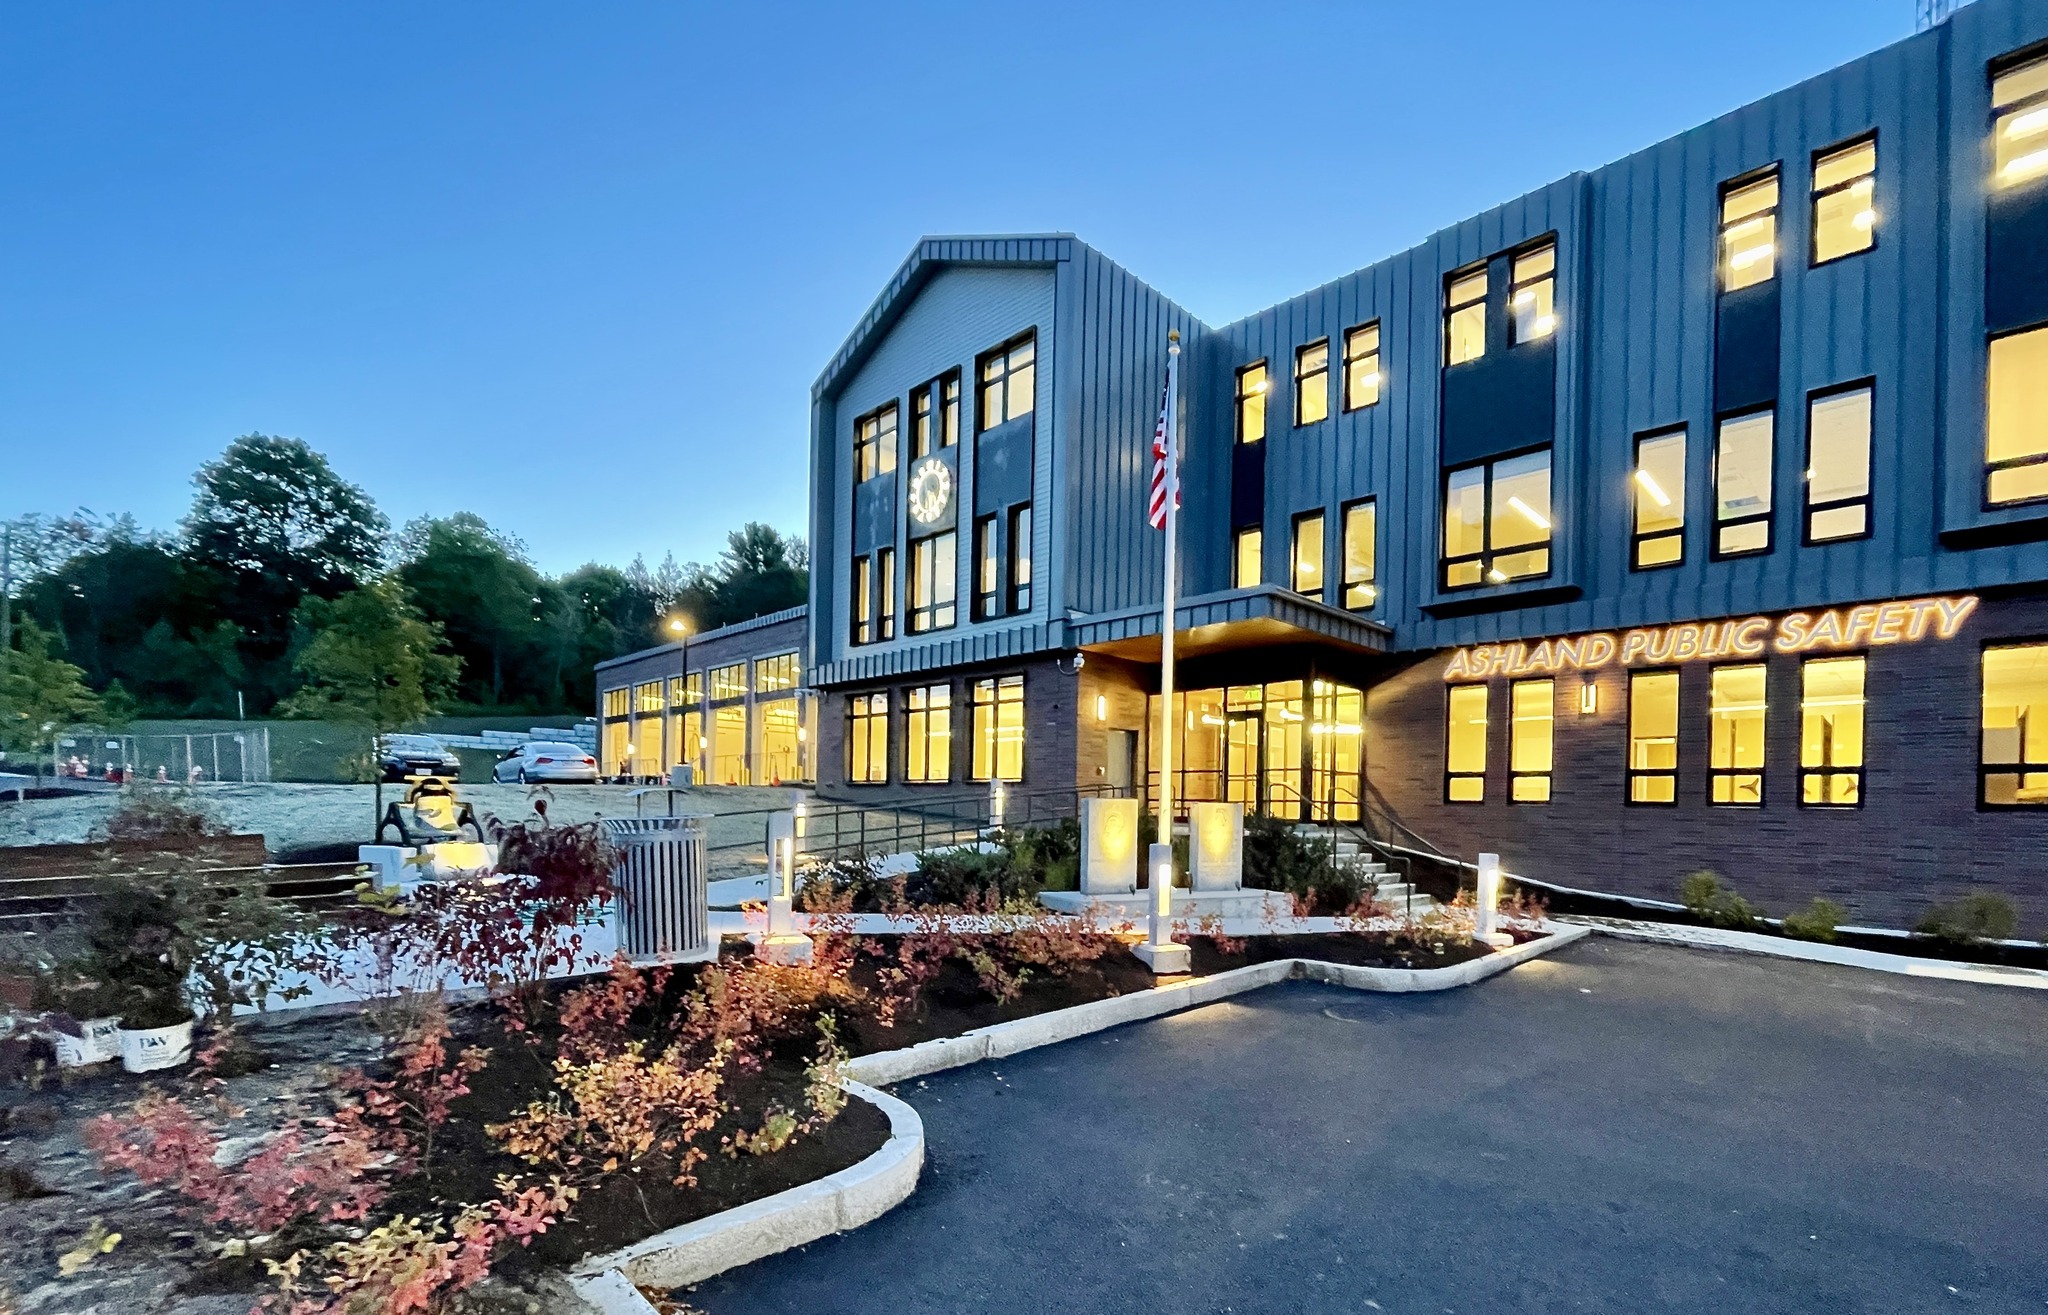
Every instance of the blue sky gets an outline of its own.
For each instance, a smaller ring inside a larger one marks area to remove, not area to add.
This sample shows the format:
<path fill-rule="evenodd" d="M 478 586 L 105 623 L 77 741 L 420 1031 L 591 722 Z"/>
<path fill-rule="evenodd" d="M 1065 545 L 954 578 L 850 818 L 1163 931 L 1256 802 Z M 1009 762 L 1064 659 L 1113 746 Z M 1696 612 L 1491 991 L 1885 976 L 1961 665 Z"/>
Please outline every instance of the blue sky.
<path fill-rule="evenodd" d="M 471 509 L 524 538 L 545 570 L 644 556 L 704 559 L 746 518 L 803 533 L 809 383 L 920 234 L 1073 230 L 1210 322 L 1225 322 L 1409 245 L 1446 224 L 1571 171 L 1599 164 L 1910 33 L 1913 0 L 1563 0 L 1559 3 L 753 4 L 349 3 L 7 5 L 0 23 L 0 517 L 83 506 L 171 528 L 189 504 L 191 471 L 245 431 L 305 437 L 394 519 Z"/>

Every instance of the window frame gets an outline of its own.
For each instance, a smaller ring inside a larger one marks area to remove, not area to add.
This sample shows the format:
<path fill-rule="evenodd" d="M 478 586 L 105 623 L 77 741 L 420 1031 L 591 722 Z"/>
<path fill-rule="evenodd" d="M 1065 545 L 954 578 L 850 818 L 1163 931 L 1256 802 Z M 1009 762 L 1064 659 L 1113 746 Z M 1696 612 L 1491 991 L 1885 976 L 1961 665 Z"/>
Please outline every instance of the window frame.
<path fill-rule="evenodd" d="M 998 554 L 999 538 L 997 531 L 999 515 L 992 512 L 975 518 L 973 522 L 973 559 L 970 616 L 975 622 L 995 619 L 1001 615 L 1001 560 Z"/>
<path fill-rule="evenodd" d="M 1269 432 L 1271 379 L 1268 358 L 1262 357 L 1237 369 L 1234 376 L 1234 422 L 1235 444 L 1241 446 L 1263 442 Z M 1247 402 L 1255 397 L 1259 400 L 1259 434 L 1251 437 L 1246 437 Z M 1246 378 L 1256 371 L 1262 375 L 1261 386 L 1247 393 Z"/>
<path fill-rule="evenodd" d="M 1350 500 L 1339 507 L 1340 531 L 1339 556 L 1343 566 L 1338 587 L 1338 603 L 1345 611 L 1364 612 L 1376 607 L 1380 595 L 1377 585 L 1377 548 L 1378 526 L 1376 495 Z M 1363 509 L 1369 514 L 1371 525 L 1367 541 L 1370 575 L 1362 580 L 1350 579 L 1350 534 L 1352 513 Z M 1350 600 L 1350 591 L 1356 584 L 1370 591 L 1370 596 L 1364 603 L 1354 605 Z"/>
<path fill-rule="evenodd" d="M 2024 736 L 2020 746 L 2021 759 L 2009 764 L 1987 764 L 1983 716 L 1985 704 L 1985 658 L 1992 650 L 2048 647 L 2048 632 L 2034 634 L 1999 637 L 1982 641 L 1979 646 L 1979 657 L 1976 664 L 1979 741 L 1977 795 L 1977 808 L 1979 812 L 2029 814 L 2048 811 L 2048 798 L 2038 802 L 1991 803 L 1987 796 L 1988 778 L 1993 775 L 2024 776 L 2039 773 L 2048 773 L 2048 762 L 2038 764 L 2026 758 Z M 2048 92 L 2043 92 L 2041 104 L 2048 105 Z"/>
<path fill-rule="evenodd" d="M 936 684 L 906 687 L 903 691 L 904 745 L 902 782 L 909 786 L 946 785 L 952 783 L 952 686 L 949 681 Z M 944 752 L 940 755 L 938 775 L 933 775 L 932 730 L 934 713 L 940 715 L 943 722 Z M 914 748 L 921 748 L 925 763 L 923 774 L 918 774 L 913 765 L 916 759 Z M 923 718 L 923 735 L 916 733 L 917 720 Z M 932 700 L 935 693 L 944 700 L 935 704 Z M 924 695 L 925 702 L 921 707 L 917 698 Z"/>
<path fill-rule="evenodd" d="M 902 426 L 898 399 L 892 398 L 856 418 L 853 425 L 853 465 L 854 485 L 859 486 L 895 471 L 901 463 L 900 447 Z M 893 423 L 885 428 L 880 422 L 885 414 L 892 417 Z M 863 432 L 872 421 L 874 428 L 872 435 Z M 889 458 L 886 467 L 880 463 L 884 454 Z M 885 435 L 891 440 L 885 447 L 883 441 Z"/>
<path fill-rule="evenodd" d="M 1676 808 L 1680 801 L 1679 778 L 1682 765 L 1684 680 L 1682 667 L 1666 665 L 1628 669 L 1624 685 L 1627 701 L 1623 730 L 1624 763 L 1623 802 L 1629 807 Z M 1635 733 L 1634 718 L 1637 702 L 1636 681 L 1653 676 L 1670 676 L 1674 682 L 1672 731 L 1673 765 L 1669 768 L 1637 768 L 1634 764 Z M 1670 799 L 1637 799 L 1634 786 L 1638 780 L 1664 779 L 1670 782 Z"/>
<path fill-rule="evenodd" d="M 2036 43 L 1993 60 L 1987 67 L 1986 89 L 1989 94 L 1989 110 L 1987 122 L 1988 146 L 1993 154 L 1993 169 L 1989 190 L 2014 190 L 2048 185 L 2048 169 L 2027 178 L 2009 183 L 2001 183 L 1995 161 L 1996 137 L 1999 127 L 2006 119 L 2048 107 L 2048 87 L 2000 106 L 1996 99 L 1996 84 L 2001 78 L 2039 63 L 2048 62 L 2048 43 Z"/>
<path fill-rule="evenodd" d="M 1441 594 L 1488 588 L 1502 588 L 1550 578 L 1555 573 L 1557 548 L 1555 443 L 1504 453 L 1483 460 L 1441 469 L 1439 481 L 1439 515 L 1436 540 L 1438 559 L 1437 585 Z M 1494 502 L 1495 471 L 1500 464 L 1540 453 L 1548 459 L 1547 536 L 1541 543 L 1517 544 L 1497 549 L 1494 544 L 1495 511 Z M 1477 552 L 1450 556 L 1446 551 L 1451 478 L 1476 468 L 1483 469 L 1481 501 L 1483 547 Z M 1502 555 L 1536 551 L 1540 547 L 1545 554 L 1544 570 L 1496 580 L 1489 579 L 1494 559 Z M 1450 567 L 1474 561 L 1480 568 L 1480 580 L 1470 584 L 1450 584 Z"/>
<path fill-rule="evenodd" d="M 1712 808 L 1761 809 L 1769 800 L 1770 727 L 1769 716 L 1770 664 L 1763 654 L 1754 658 L 1708 663 L 1708 743 L 1706 804 Z M 1764 684 L 1763 735 L 1763 762 L 1754 769 L 1734 767 L 1718 768 L 1714 766 L 1713 701 L 1715 679 L 1721 671 L 1743 670 L 1753 668 L 1762 672 Z M 1715 784 L 1721 778 L 1756 777 L 1758 799 L 1754 803 L 1732 800 L 1715 800 Z"/>
<path fill-rule="evenodd" d="M 853 556 L 851 567 L 849 594 L 849 646 L 857 647 L 874 643 L 873 619 L 874 585 L 872 554 L 864 553 Z"/>
<path fill-rule="evenodd" d="M 1844 811 L 1861 809 L 1867 800 L 1867 777 L 1869 750 L 1869 649 L 1831 651 L 1802 657 L 1799 662 L 1799 695 L 1800 727 L 1796 803 L 1799 808 L 1823 811 Z M 1859 706 L 1859 763 L 1852 768 L 1827 765 L 1810 768 L 1805 765 L 1806 672 L 1816 663 L 1860 661 L 1862 674 L 1862 702 Z M 1829 777 L 1853 775 L 1856 781 L 1854 801 L 1849 803 L 1829 802 L 1809 802 L 1806 798 L 1806 783 L 1809 776 Z M 1981 724 L 1981 690 L 1979 719 Z"/>
<path fill-rule="evenodd" d="M 1643 448 L 1646 444 L 1675 437 L 1680 440 L 1680 468 L 1682 476 L 1689 476 L 1690 444 L 1689 426 L 1685 421 L 1660 428 L 1638 432 L 1633 439 L 1633 463 L 1629 477 L 1631 492 L 1629 512 L 1630 528 L 1630 572 L 1649 572 L 1679 567 L 1685 564 L 1689 543 L 1689 488 L 1681 488 L 1674 500 L 1680 522 L 1676 528 L 1645 532 L 1640 529 L 1639 501 L 1648 491 L 1641 482 Z M 1645 544 L 1674 538 L 1678 543 L 1678 555 L 1668 561 L 1646 563 L 1641 559 Z"/>
<path fill-rule="evenodd" d="M 1010 506 L 1006 514 L 1008 556 L 1002 565 L 1005 572 L 1002 600 L 1005 615 L 1019 615 L 1030 612 L 1034 579 L 1032 556 L 1032 536 L 1033 504 L 1028 500 Z"/>
<path fill-rule="evenodd" d="M 1491 756 L 1490 750 L 1491 722 L 1491 681 L 1447 682 L 1444 718 L 1445 740 L 1443 759 L 1443 802 L 1449 806 L 1482 806 L 1486 803 L 1487 785 Z M 1452 737 L 1456 723 L 1454 719 L 1458 691 L 1479 689 L 1483 701 L 1480 740 L 1480 765 L 1478 771 L 1453 771 L 1451 764 Z M 1475 779 L 1479 784 L 1478 798 L 1458 799 L 1453 796 L 1454 783 Z"/>
<path fill-rule="evenodd" d="M 1293 427 L 1298 428 L 1327 421 L 1331 413 L 1329 402 L 1331 341 L 1328 335 L 1296 347 L 1294 354 L 1294 404 Z M 1317 384 L 1321 385 L 1323 413 L 1311 419 L 1306 417 L 1306 402 L 1310 388 Z M 1319 348 L 1323 354 L 1320 368 L 1304 373 L 1309 354 Z"/>
<path fill-rule="evenodd" d="M 1440 338 L 1443 366 L 1446 370 L 1484 358 L 1487 352 L 1486 335 L 1486 307 L 1490 292 L 1491 280 L 1488 262 L 1482 261 L 1445 274 L 1441 287 L 1442 310 Z M 1452 325 L 1455 314 L 1475 305 L 1479 307 L 1480 322 L 1479 349 L 1476 353 L 1454 361 L 1452 357 Z M 1456 286 L 1476 277 L 1484 280 L 1478 298 L 1452 303 L 1452 295 Z"/>
<path fill-rule="evenodd" d="M 1874 492 L 1877 443 L 1878 395 L 1875 375 L 1809 391 L 1807 395 L 1802 473 L 1802 546 L 1809 547 L 1846 543 L 1871 538 L 1874 534 Z M 1816 403 L 1856 392 L 1869 393 L 1868 428 L 1866 444 L 1865 493 L 1859 497 L 1847 498 L 1817 504 L 1812 500 L 1813 442 L 1813 417 Z M 1812 533 L 1816 514 L 1860 505 L 1864 514 L 1862 532 L 1852 535 L 1837 535 L 1817 540 Z"/>
<path fill-rule="evenodd" d="M 875 628 L 876 642 L 886 642 L 895 639 L 896 620 L 895 597 L 895 569 L 896 551 L 893 545 L 884 545 L 874 549 L 875 569 Z"/>
<path fill-rule="evenodd" d="M 1991 496 L 1992 476 L 2007 470 L 2048 466 L 2048 450 L 2024 456 L 1992 460 L 1989 455 L 1991 415 L 1990 396 L 1991 346 L 1999 341 L 2039 333 L 2044 335 L 2044 342 L 2048 342 L 2048 320 L 2038 323 L 1987 335 L 1984 370 L 1985 390 L 1983 395 L 1986 405 L 1982 468 L 1983 475 L 1980 485 L 1980 510 L 1993 512 L 2016 508 L 2030 508 L 2048 505 L 2048 493 L 2032 497 L 1994 501 Z M 2043 92 L 2041 106 L 2048 109 L 2048 92 Z"/>
<path fill-rule="evenodd" d="M 1299 596 L 1321 602 L 1326 601 L 1328 592 L 1328 551 L 1327 518 L 1324 508 L 1316 508 L 1295 514 L 1291 519 L 1289 563 L 1289 588 Z M 1310 592 L 1301 588 L 1301 539 L 1303 526 L 1310 521 L 1316 522 L 1321 543 L 1317 575 L 1322 584 L 1316 591 Z"/>
<path fill-rule="evenodd" d="M 1709 561 L 1719 561 L 1764 556 L 1773 553 L 1777 546 L 1775 523 L 1777 511 L 1777 472 L 1781 437 L 1777 402 L 1772 402 L 1719 414 L 1715 417 L 1713 440 Z M 1765 486 L 1770 494 L 1770 505 L 1764 512 L 1726 519 L 1721 518 L 1721 485 L 1723 469 L 1723 432 L 1729 424 L 1767 414 L 1771 416 L 1770 454 Z M 1765 543 L 1759 548 L 1730 551 L 1722 549 L 1722 532 L 1727 529 L 1761 522 L 1765 528 Z"/>
<path fill-rule="evenodd" d="M 1557 701 L 1557 680 L 1552 676 L 1511 679 L 1507 684 L 1509 733 L 1508 758 L 1508 785 L 1507 802 L 1511 805 L 1548 806 L 1555 798 Z M 1547 767 L 1539 772 L 1518 770 L 1515 759 L 1520 743 L 1519 721 L 1516 715 L 1516 698 L 1518 689 L 1543 685 L 1548 691 Z M 1539 799 L 1518 798 L 1518 788 L 1523 781 L 1536 779 L 1543 781 L 1543 797 Z"/>
<path fill-rule="evenodd" d="M 846 729 L 844 773 L 847 785 L 873 786 L 889 784 L 889 724 L 891 701 L 887 690 L 847 695 Z M 879 758 L 880 776 L 874 775 L 877 759 L 872 742 L 870 724 L 876 722 L 881 726 L 882 744 Z M 868 775 L 855 776 L 856 746 L 866 747 L 868 757 Z M 875 700 L 881 701 L 879 714 L 872 708 Z"/>
<path fill-rule="evenodd" d="M 1879 147 L 1879 131 L 1875 126 L 1834 144 L 1813 150 L 1809 158 L 1809 227 L 1808 242 L 1809 268 L 1817 268 L 1876 251 L 1881 240 L 1875 216 L 1868 231 L 1870 240 L 1867 246 L 1823 259 L 1819 256 L 1819 209 L 1823 200 L 1852 189 L 1864 177 L 1871 181 L 1871 210 L 1876 217 L 1875 189 L 1880 173 L 1883 155 Z M 1872 148 L 1874 158 L 1870 172 L 1824 188 L 1816 186 L 1819 166 L 1825 159 L 1854 150 L 1866 144 Z"/>
<path fill-rule="evenodd" d="M 1722 182 L 1716 192 L 1716 248 L 1715 261 L 1717 298 L 1781 279 L 1782 273 L 1785 185 L 1783 161 L 1777 160 Z M 1726 217 L 1727 202 L 1734 194 L 1773 179 L 1777 186 L 1776 196 L 1768 210 L 1772 226 L 1771 275 L 1735 289 L 1728 285 L 1732 269 L 1727 249 L 1728 235 L 1732 227 L 1751 222 L 1766 211 L 1758 211 L 1731 222 Z"/>
<path fill-rule="evenodd" d="M 1556 335 L 1558 324 L 1556 305 L 1559 254 L 1556 235 L 1552 234 L 1507 253 L 1509 278 L 1506 320 L 1509 350 L 1541 342 Z M 1518 293 L 1542 283 L 1549 283 L 1551 300 L 1550 325 L 1528 338 L 1518 337 L 1515 307 Z M 1523 279 L 1515 277 L 1515 268 L 1518 263 L 1548 248 L 1552 262 L 1548 271 Z"/>
<path fill-rule="evenodd" d="M 1233 531 L 1231 542 L 1231 576 L 1233 589 L 1245 589 L 1254 588 L 1264 583 L 1263 525 L 1251 525 Z M 1247 536 L 1256 536 L 1258 541 L 1256 551 L 1258 558 L 1257 578 L 1246 582 L 1242 577 L 1244 550 L 1243 544 Z"/>
<path fill-rule="evenodd" d="M 1345 329 L 1343 339 L 1342 411 L 1348 413 L 1376 405 L 1381 401 L 1385 388 L 1385 377 L 1383 363 L 1383 331 L 1378 317 Z M 1371 397 L 1362 401 L 1358 400 L 1353 390 L 1352 366 L 1371 359 L 1370 383 Z M 1353 339 L 1368 331 L 1372 334 L 1371 351 L 1354 351 Z"/>
<path fill-rule="evenodd" d="M 958 530 L 946 530 L 912 540 L 910 547 L 909 600 L 906 609 L 906 633 L 925 634 L 954 628 L 958 624 L 959 614 L 957 590 L 958 558 Z M 933 583 L 943 580 L 950 589 L 943 602 L 935 587 L 929 604 L 917 603 L 917 584 L 921 580 L 919 550 L 928 546 L 932 559 L 929 571 Z M 951 540 L 952 571 L 938 570 L 938 546 L 941 540 Z M 938 620 L 942 612 L 946 618 L 942 621 Z"/>
<path fill-rule="evenodd" d="M 1020 671 L 972 678 L 969 684 L 969 755 L 968 782 L 990 783 L 998 781 L 1010 786 L 1023 783 L 1028 775 L 1026 757 L 1028 718 L 1024 715 L 1026 676 Z M 1017 773 L 1013 778 L 1000 776 L 1002 719 L 1000 709 L 1013 704 L 1018 708 L 1018 740 Z M 988 714 L 988 770 L 986 774 L 977 774 L 976 758 L 981 749 L 983 736 L 982 713 L 985 708 Z M 1007 700 L 1002 697 L 1005 689 L 1012 687 L 1017 691 L 1015 698 Z M 985 687 L 991 696 L 985 702 L 981 696 Z"/>
<path fill-rule="evenodd" d="M 975 396 L 977 435 L 988 433 L 1014 422 L 1035 418 L 1035 400 L 1039 362 L 1036 351 L 1036 329 L 1034 325 L 978 355 L 974 363 L 977 385 Z M 1013 414 L 1010 409 L 1011 388 L 1010 383 L 1014 376 L 1028 368 L 1032 373 L 1031 406 L 1023 412 Z M 986 423 L 988 391 L 997 384 L 1003 389 L 1003 417 L 992 424 Z M 1009 357 L 1027 342 L 1033 346 L 1032 359 L 1023 365 L 1012 367 Z M 1003 362 L 1002 374 L 993 380 L 987 376 L 988 366 L 999 359 Z"/>

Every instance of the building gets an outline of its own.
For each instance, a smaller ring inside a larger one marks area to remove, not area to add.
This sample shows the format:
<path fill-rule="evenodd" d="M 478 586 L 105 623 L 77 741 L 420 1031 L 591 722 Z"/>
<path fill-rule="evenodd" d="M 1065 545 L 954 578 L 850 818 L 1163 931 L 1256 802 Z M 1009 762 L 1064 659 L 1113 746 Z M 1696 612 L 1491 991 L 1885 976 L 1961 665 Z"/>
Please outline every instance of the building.
<path fill-rule="evenodd" d="M 780 785 L 814 780 L 815 696 L 803 687 L 806 607 L 798 606 L 597 664 L 600 771 L 605 775 L 665 780 L 674 766 L 690 765 L 699 783 L 726 785 Z"/>
<path fill-rule="evenodd" d="M 1711 867 L 1775 910 L 1824 892 L 1867 922 L 1908 923 L 1930 901 L 1981 887 L 2010 893 L 2038 928 L 2048 903 L 2048 0 L 1979 0 L 1932 29 L 1589 173 L 1574 174 L 1240 322 L 1210 327 L 1071 235 L 921 240 L 813 386 L 811 682 L 820 692 L 820 791 L 882 803 L 987 789 L 1155 791 L 1161 541 L 1143 516 L 1169 330 L 1181 334 L 1184 476 L 1175 793 L 1420 837 L 1453 854 L 1498 849 L 1513 870 L 1556 883 L 1670 899 L 1683 874 Z"/>

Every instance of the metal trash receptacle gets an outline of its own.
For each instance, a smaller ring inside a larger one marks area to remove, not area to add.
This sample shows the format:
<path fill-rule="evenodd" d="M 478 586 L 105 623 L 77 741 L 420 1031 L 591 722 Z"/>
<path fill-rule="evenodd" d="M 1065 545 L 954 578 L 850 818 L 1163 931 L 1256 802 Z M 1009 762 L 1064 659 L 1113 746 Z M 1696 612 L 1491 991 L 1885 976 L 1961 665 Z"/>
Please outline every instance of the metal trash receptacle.
<path fill-rule="evenodd" d="M 601 819 L 603 828 L 617 855 L 612 880 L 617 893 L 619 949 L 634 963 L 668 963 L 714 959 L 717 948 L 709 935 L 706 816 Z"/>

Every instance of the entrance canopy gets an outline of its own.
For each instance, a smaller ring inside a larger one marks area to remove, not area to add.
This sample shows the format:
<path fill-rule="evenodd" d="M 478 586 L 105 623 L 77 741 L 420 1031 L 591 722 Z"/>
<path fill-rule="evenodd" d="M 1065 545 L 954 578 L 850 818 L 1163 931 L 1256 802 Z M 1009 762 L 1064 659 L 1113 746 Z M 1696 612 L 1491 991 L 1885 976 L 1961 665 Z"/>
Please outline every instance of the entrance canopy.
<path fill-rule="evenodd" d="M 1188 597 L 1177 604 L 1175 624 L 1177 662 L 1248 649 L 1282 646 L 1332 649 L 1354 658 L 1386 654 L 1392 639 L 1391 629 L 1273 584 Z M 1153 665 L 1161 661 L 1160 609 L 1155 606 L 1070 619 L 1067 633 L 1074 648 Z"/>

